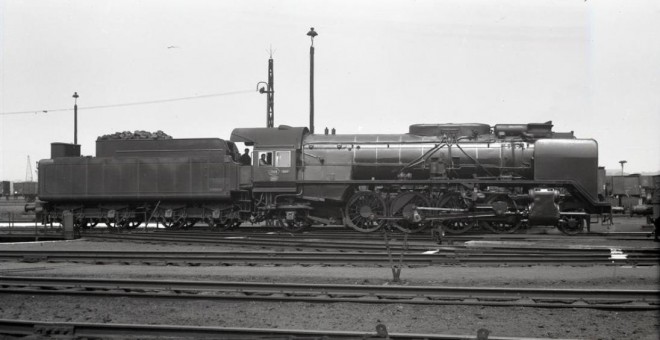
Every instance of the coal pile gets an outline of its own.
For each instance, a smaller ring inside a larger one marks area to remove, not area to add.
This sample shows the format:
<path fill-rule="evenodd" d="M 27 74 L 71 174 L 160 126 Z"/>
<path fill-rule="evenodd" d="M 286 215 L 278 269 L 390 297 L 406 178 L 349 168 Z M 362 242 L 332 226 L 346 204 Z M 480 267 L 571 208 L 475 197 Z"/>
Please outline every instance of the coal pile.
<path fill-rule="evenodd" d="M 97 138 L 97 141 L 106 140 L 163 140 L 172 139 L 172 136 L 169 135 L 160 130 L 153 132 L 146 131 L 142 130 L 137 130 L 133 132 L 127 131 L 121 132 L 117 132 L 112 134 L 104 135 Z"/>

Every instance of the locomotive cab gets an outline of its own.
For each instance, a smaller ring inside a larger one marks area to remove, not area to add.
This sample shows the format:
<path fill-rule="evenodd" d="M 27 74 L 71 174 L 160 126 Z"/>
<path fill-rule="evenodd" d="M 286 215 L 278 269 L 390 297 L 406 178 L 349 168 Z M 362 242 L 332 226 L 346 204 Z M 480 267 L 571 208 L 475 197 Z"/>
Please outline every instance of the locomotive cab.
<path fill-rule="evenodd" d="M 310 205 L 299 200 L 298 180 L 302 179 L 303 168 L 301 158 L 301 151 L 302 139 L 309 132 L 307 128 L 297 127 L 281 126 L 277 128 L 241 128 L 233 130 L 231 137 L 231 142 L 242 142 L 247 146 L 253 146 L 252 173 L 252 197 L 254 204 L 252 221 L 275 220 L 284 228 L 291 231 L 296 231 L 310 225 L 309 215 Z"/>
<path fill-rule="evenodd" d="M 231 142 L 242 142 L 246 145 L 254 147 L 252 163 L 252 178 L 253 192 L 257 193 L 264 192 L 295 193 L 297 189 L 296 182 L 299 178 L 301 150 L 301 144 L 303 136 L 308 133 L 308 128 L 281 126 L 277 128 L 242 128 L 234 129 L 231 136 Z"/>

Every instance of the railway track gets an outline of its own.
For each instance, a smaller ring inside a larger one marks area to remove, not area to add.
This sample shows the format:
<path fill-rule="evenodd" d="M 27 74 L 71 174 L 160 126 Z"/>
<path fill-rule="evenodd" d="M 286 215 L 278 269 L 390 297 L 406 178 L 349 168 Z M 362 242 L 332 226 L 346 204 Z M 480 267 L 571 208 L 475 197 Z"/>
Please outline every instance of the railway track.
<path fill-rule="evenodd" d="M 325 238 L 348 239 L 375 239 L 382 238 L 382 231 L 367 233 L 360 233 L 341 226 L 334 226 L 312 227 L 300 232 L 294 233 L 283 231 L 282 228 L 257 226 L 253 227 L 249 226 L 229 231 L 218 232 L 203 226 L 190 229 L 179 230 L 162 228 L 156 229 L 154 224 L 150 230 L 139 229 L 135 232 L 152 232 L 161 235 L 203 235 L 211 237 L 224 236 L 273 235 L 293 235 L 303 237 L 315 236 Z M 621 240 L 648 240 L 653 238 L 652 231 L 601 232 L 591 231 L 569 236 L 560 233 L 550 234 L 529 234 L 525 233 L 497 234 L 485 230 L 483 231 L 472 231 L 462 234 L 454 234 L 446 233 L 443 239 L 454 240 L 533 240 L 599 238 Z M 408 240 L 431 241 L 431 230 L 427 229 L 423 232 L 408 234 Z M 97 228 L 84 231 L 84 234 L 107 233 L 107 229 Z M 403 233 L 395 229 L 390 232 L 391 235 L 402 237 Z"/>
<path fill-rule="evenodd" d="M 116 231 L 110 232 L 106 229 L 96 229 L 84 231 L 82 237 L 101 237 L 98 235 L 114 235 L 114 237 L 123 237 L 127 235 L 154 235 L 162 239 L 169 238 L 173 240 L 194 238 L 199 239 L 214 239 L 232 237 L 238 238 L 243 237 L 251 238 L 258 237 L 308 239 L 313 238 L 327 240 L 341 240 L 358 241 L 383 240 L 383 232 L 361 233 L 353 231 L 348 231 L 344 228 L 324 227 L 310 229 L 304 232 L 298 233 L 283 232 L 281 229 L 257 227 L 248 227 L 226 232 L 213 231 L 206 228 L 197 227 L 189 230 L 166 230 L 160 229 L 148 230 L 140 229 L 133 231 Z M 558 240 L 562 241 L 590 240 L 648 241 L 653 239 L 653 234 L 649 232 L 593 232 L 569 236 L 561 234 L 513 234 L 471 233 L 458 235 L 448 234 L 442 237 L 442 242 L 446 244 L 478 240 L 489 241 L 551 241 Z M 436 243 L 430 232 L 407 234 L 407 240 L 413 242 Z M 398 231 L 389 232 L 387 237 L 402 239 L 405 235 Z"/>
<path fill-rule="evenodd" d="M 106 240 L 160 243 L 200 244 L 241 246 L 269 248 L 278 247 L 292 249 L 315 249 L 322 250 L 332 249 L 344 251 L 381 251 L 386 249 L 383 234 L 364 237 L 357 234 L 352 237 L 343 237 L 309 234 L 275 233 L 271 234 L 255 233 L 242 234 L 220 233 L 200 234 L 188 233 L 164 233 L 158 232 L 152 233 L 136 232 L 119 234 L 107 233 L 101 233 L 85 234 L 83 238 L 93 240 Z M 392 234 L 388 236 L 389 247 L 393 250 L 401 250 L 404 241 L 407 245 L 407 249 L 414 251 L 425 251 L 440 246 L 428 238 L 422 240 L 398 234 Z M 462 244 L 466 241 L 477 241 L 516 242 L 515 248 L 523 247 L 550 248 L 533 244 L 524 244 L 524 242 L 536 242 L 531 239 L 474 239 L 464 238 Z M 652 245 L 647 249 L 660 249 Z"/>
<path fill-rule="evenodd" d="M 403 340 L 425 339 L 429 340 L 474 339 L 485 331 L 480 329 L 476 335 L 402 333 L 389 333 L 385 325 L 377 324 L 374 332 L 283 329 L 208 327 L 176 325 L 84 323 L 78 322 L 45 322 L 21 320 L 12 320 L 0 319 L 0 335 L 19 336 L 41 336 L 67 338 L 123 338 L 132 339 L 157 338 L 198 339 L 202 338 L 223 339 L 261 339 L 276 340 L 280 339 L 293 340 L 312 340 L 369 339 L 376 340 L 380 339 Z M 496 340 L 544 340 L 541 338 L 534 338 L 504 337 L 488 335 L 483 339 Z"/>
<path fill-rule="evenodd" d="M 390 253 L 384 252 L 335 252 L 329 251 L 321 252 L 299 251 L 295 252 L 267 251 L 244 252 L 240 251 L 199 252 L 181 251 L 114 251 L 0 250 L 0 260 L 5 261 L 36 262 L 77 262 L 101 264 L 114 263 L 124 264 L 185 265 L 280 265 L 365 265 L 386 266 L 393 261 L 406 266 L 461 265 L 532 265 L 537 264 L 592 265 L 656 265 L 660 257 L 660 252 L 649 250 L 619 250 L 615 253 L 608 249 L 473 249 L 462 247 L 443 247 L 428 251 L 416 252 L 407 251 Z"/>
<path fill-rule="evenodd" d="M 142 297 L 152 299 L 205 299 L 267 301 L 290 301 L 322 303 L 333 302 L 367 303 L 378 304 L 387 303 L 439 305 L 517 306 L 522 307 L 555 308 L 585 308 L 631 310 L 660 310 L 660 290 L 579 289 L 498 288 L 479 287 L 475 288 L 428 286 L 321 284 L 207 281 L 141 280 L 129 280 L 0 276 L 0 294 L 25 294 L 109 297 Z"/>

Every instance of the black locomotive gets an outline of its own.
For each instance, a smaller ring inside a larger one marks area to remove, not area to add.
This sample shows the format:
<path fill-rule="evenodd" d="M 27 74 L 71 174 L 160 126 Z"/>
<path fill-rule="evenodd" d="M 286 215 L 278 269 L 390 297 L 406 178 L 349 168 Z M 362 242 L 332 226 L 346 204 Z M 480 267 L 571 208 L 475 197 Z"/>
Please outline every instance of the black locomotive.
<path fill-rule="evenodd" d="M 574 138 L 573 133 L 553 133 L 551 122 L 528 124 L 413 124 L 405 134 L 327 134 L 311 134 L 305 127 L 236 128 L 229 139 L 97 140 L 95 157 L 81 157 L 78 145 L 53 143 L 51 158 L 39 162 L 39 202 L 29 207 L 40 212 L 43 222 L 61 220 L 64 211 L 72 212 L 76 224 L 84 229 L 102 221 L 110 226 L 135 227 L 146 221 L 158 221 L 167 227 L 186 227 L 202 222 L 219 229 L 235 227 L 246 221 L 255 222 L 270 221 L 288 230 L 299 230 L 313 223 L 333 224 L 342 223 L 360 232 L 371 232 L 388 225 L 411 233 L 433 225 L 451 233 L 462 233 L 478 225 L 496 232 L 513 232 L 523 225 L 556 225 L 567 234 L 579 233 L 591 214 L 609 213 L 610 205 L 598 200 L 598 146 L 595 140 Z M 240 165 L 237 141 L 253 147 L 252 165 Z"/>

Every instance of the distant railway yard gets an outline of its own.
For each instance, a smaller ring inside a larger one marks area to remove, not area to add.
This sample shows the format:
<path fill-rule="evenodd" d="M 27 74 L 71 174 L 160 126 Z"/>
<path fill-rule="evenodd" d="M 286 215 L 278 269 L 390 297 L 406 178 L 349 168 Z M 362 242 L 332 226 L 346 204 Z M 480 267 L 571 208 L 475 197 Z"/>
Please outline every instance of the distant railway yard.
<path fill-rule="evenodd" d="M 555 228 L 531 227 L 509 234 L 497 234 L 477 229 L 461 235 L 434 235 L 430 230 L 409 235 L 396 229 L 364 234 L 339 226 L 316 226 L 294 233 L 261 224 L 225 231 L 214 230 L 201 223 L 187 230 L 158 228 L 155 223 L 133 229 L 99 226 L 82 230 L 75 239 L 63 240 L 63 227 L 56 223 L 47 227 L 35 225 L 27 216 L 0 224 L 0 292 L 3 303 L 0 307 L 0 328 L 5 336 L 125 338 L 174 338 L 399 339 L 487 339 L 553 338 L 656 339 L 660 333 L 660 274 L 658 268 L 660 249 L 645 218 L 615 215 L 611 224 L 593 221 L 589 230 L 573 236 L 564 235 Z M 3 211 L 13 211 L 5 202 Z"/>

